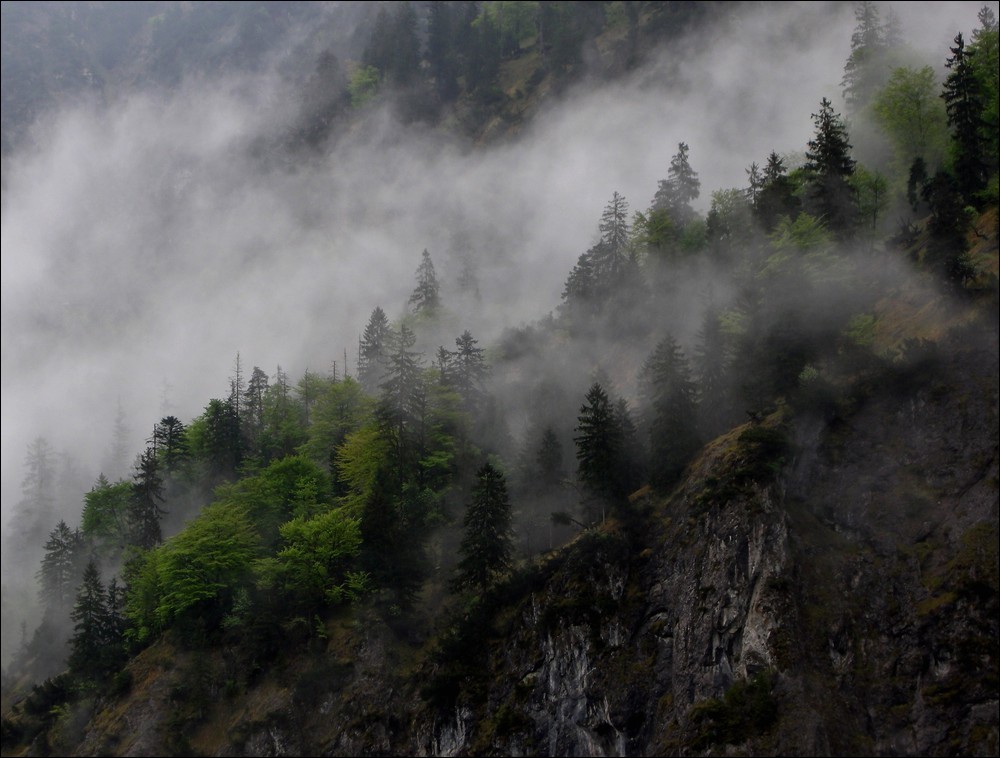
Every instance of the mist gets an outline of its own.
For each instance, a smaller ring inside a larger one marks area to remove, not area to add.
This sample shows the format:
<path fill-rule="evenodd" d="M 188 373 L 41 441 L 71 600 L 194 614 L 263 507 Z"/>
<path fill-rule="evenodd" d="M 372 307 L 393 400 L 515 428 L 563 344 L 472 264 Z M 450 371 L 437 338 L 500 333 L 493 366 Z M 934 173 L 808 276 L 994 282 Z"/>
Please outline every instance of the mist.
<path fill-rule="evenodd" d="M 2 211 L 2 522 L 6 536 L 21 492 L 26 449 L 39 436 L 76 461 L 83 480 L 91 484 L 106 465 L 119 406 L 129 427 L 131 455 L 140 452 L 156 421 L 169 412 L 186 423 L 200 414 L 211 397 L 226 397 L 237 352 L 245 367 L 259 366 L 272 376 L 279 364 L 295 382 L 306 369 L 327 373 L 333 362 L 353 373 L 358 337 L 375 305 L 395 320 L 403 314 L 423 248 L 430 252 L 441 281 L 444 306 L 456 313 L 454 336 L 467 327 L 485 347 L 505 329 L 531 322 L 556 308 L 567 275 L 580 254 L 596 241 L 601 211 L 615 190 L 627 198 L 633 211 L 646 209 L 680 142 L 686 142 L 703 187 L 698 209 L 706 212 L 713 190 L 746 186 L 745 167 L 772 152 L 795 154 L 804 150 L 821 97 L 840 103 L 840 80 L 855 20 L 851 3 L 765 4 L 735 17 L 714 36 L 677 43 L 627 78 L 608 83 L 595 75 L 547 104 L 517 137 L 478 147 L 417 126 L 402 126 L 390 103 L 370 110 L 361 125 L 309 160 L 262 160 L 259 146 L 269 144 L 294 121 L 294 104 L 276 65 L 252 76 L 186 80 L 173 91 L 131 91 L 109 102 L 86 102 L 45 113 L 34 126 L 29 145 L 4 160 Z M 940 70 L 954 34 L 973 29 L 980 3 L 895 3 L 907 40 Z M 477 275 L 482 300 L 471 313 L 458 307 L 456 282 L 464 264 Z M 4 549 L 4 583 L 32 576 L 38 565 Z M 84 495 L 57 504 L 67 523 L 77 525 Z"/>

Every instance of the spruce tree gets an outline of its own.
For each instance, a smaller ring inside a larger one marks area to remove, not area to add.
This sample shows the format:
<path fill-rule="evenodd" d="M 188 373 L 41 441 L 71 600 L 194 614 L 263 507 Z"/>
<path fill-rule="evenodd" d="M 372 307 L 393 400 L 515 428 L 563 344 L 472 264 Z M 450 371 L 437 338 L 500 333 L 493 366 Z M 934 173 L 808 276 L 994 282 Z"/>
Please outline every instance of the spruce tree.
<path fill-rule="evenodd" d="M 100 681 L 107 674 L 111 623 L 104 587 L 95 563 L 91 559 L 86 566 L 71 617 L 74 624 L 74 632 L 70 641 L 71 650 L 68 661 L 69 670 L 82 681 L 92 683 Z"/>
<path fill-rule="evenodd" d="M 621 427 L 615 417 L 615 411 L 607 393 L 600 383 L 594 383 L 586 395 L 586 402 L 581 406 L 576 429 L 578 434 L 574 439 L 577 448 L 576 455 L 578 462 L 578 477 L 587 492 L 596 500 L 602 511 L 604 505 L 616 503 L 621 495 L 619 479 L 622 440 Z"/>
<path fill-rule="evenodd" d="M 701 444 L 697 430 L 697 404 L 696 387 L 692 381 L 687 359 L 672 336 L 668 335 L 659 344 L 644 366 L 643 370 L 648 400 L 650 448 L 650 481 L 655 487 L 666 488 L 673 485 Z"/>
<path fill-rule="evenodd" d="M 954 172 L 960 190 L 966 201 L 972 201 L 976 194 L 986 186 L 985 144 L 982 136 L 984 103 L 973 64 L 973 52 L 965 48 L 963 36 L 960 32 L 955 38 L 955 46 L 950 48 L 952 55 L 945 64 L 951 71 L 945 82 L 942 97 L 945 102 L 949 126 L 952 130 Z"/>
<path fill-rule="evenodd" d="M 358 371 L 358 379 L 366 391 L 374 393 L 382 383 L 389 347 L 389 340 L 391 331 L 388 318 L 381 307 L 376 307 L 372 313 L 359 344 Z"/>
<path fill-rule="evenodd" d="M 39 570 L 36 575 L 40 585 L 39 596 L 48 611 L 65 612 L 69 607 L 79 575 L 80 558 L 83 547 L 82 539 L 78 531 L 70 529 L 64 520 L 60 520 L 50 534 L 44 546 L 44 556 Z"/>
<path fill-rule="evenodd" d="M 412 307 L 414 313 L 432 315 L 436 312 L 440 305 L 439 287 L 433 263 L 428 251 L 424 249 L 421 262 L 416 271 L 417 285 L 409 299 L 409 303 Z"/>
<path fill-rule="evenodd" d="M 694 218 L 695 213 L 689 204 L 700 196 L 700 181 L 696 172 L 691 168 L 688 157 L 689 146 L 681 141 L 678 146 L 678 152 L 672 157 L 666 180 L 659 181 L 652 205 L 652 211 L 664 210 L 676 226 L 681 227 L 685 226 Z"/>
<path fill-rule="evenodd" d="M 511 527 L 511 507 L 508 497 L 504 475 L 487 462 L 477 473 L 477 481 L 463 521 L 465 532 L 459 550 L 460 558 L 455 587 L 483 591 L 510 569 L 513 549 Z"/>
<path fill-rule="evenodd" d="M 852 191 L 847 181 L 854 172 L 855 162 L 850 156 L 851 145 L 848 140 L 846 128 L 839 114 L 834 112 L 832 104 L 828 99 L 822 98 L 819 112 L 812 115 L 816 131 L 813 139 L 808 142 L 806 170 L 811 176 L 812 191 L 811 197 L 815 205 L 816 215 L 823 219 L 830 229 L 842 237 L 849 236 L 856 223 L 856 211 Z"/>
<path fill-rule="evenodd" d="M 148 448 L 136 459 L 131 496 L 128 507 L 127 516 L 130 544 L 145 549 L 151 548 L 159 544 L 162 540 L 160 521 L 165 512 L 160 506 L 163 501 L 163 481 L 159 471 L 159 462 L 152 448 Z"/>

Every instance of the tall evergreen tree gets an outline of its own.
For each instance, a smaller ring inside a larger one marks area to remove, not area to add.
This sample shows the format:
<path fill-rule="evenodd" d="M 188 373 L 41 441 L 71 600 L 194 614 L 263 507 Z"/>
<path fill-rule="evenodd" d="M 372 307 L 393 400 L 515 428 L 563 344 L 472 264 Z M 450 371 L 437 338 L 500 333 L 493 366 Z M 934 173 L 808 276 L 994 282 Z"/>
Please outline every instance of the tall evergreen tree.
<path fill-rule="evenodd" d="M 689 146 L 681 141 L 678 146 L 678 152 L 672 157 L 666 180 L 660 180 L 653 201 L 652 210 L 664 210 L 677 227 L 686 226 L 696 214 L 689 204 L 700 196 L 700 181 L 696 172 L 691 168 L 688 157 Z"/>
<path fill-rule="evenodd" d="M 416 271 L 417 286 L 409 299 L 409 303 L 412 307 L 414 313 L 430 315 L 434 314 L 440 306 L 439 285 L 429 252 L 425 249 L 422 254 L 422 260 Z"/>
<path fill-rule="evenodd" d="M 64 521 L 60 520 L 49 536 L 44 547 L 44 556 L 39 570 L 36 575 L 40 585 L 39 596 L 48 611 L 64 612 L 72 601 L 75 587 L 79 577 L 80 559 L 83 549 L 83 542 L 78 531 L 70 529 Z"/>
<path fill-rule="evenodd" d="M 697 429 L 697 396 L 686 357 L 672 336 L 668 335 L 659 344 L 643 367 L 650 417 L 650 480 L 655 487 L 666 488 L 674 484 L 700 445 Z"/>
<path fill-rule="evenodd" d="M 465 532 L 459 550 L 460 558 L 456 580 L 456 587 L 483 591 L 511 568 L 513 548 L 511 526 L 512 516 L 504 475 L 487 462 L 477 473 L 477 481 L 463 521 Z"/>
<path fill-rule="evenodd" d="M 381 307 L 376 307 L 373 311 L 359 343 L 358 374 L 359 381 L 366 391 L 374 394 L 382 382 L 388 356 L 390 335 L 391 331 L 388 318 Z"/>
<path fill-rule="evenodd" d="M 171 415 L 163 418 L 155 425 L 152 439 L 153 449 L 165 473 L 170 474 L 176 473 L 189 456 L 189 447 L 186 435 L 186 427 L 179 419 Z"/>
<path fill-rule="evenodd" d="M 489 368 L 485 361 L 483 349 L 477 347 L 477 341 L 472 336 L 470 331 L 466 330 L 456 340 L 456 350 L 451 353 L 448 372 L 449 382 L 463 399 L 466 409 L 473 413 L 479 406 L 484 392 L 484 384 L 489 374 Z"/>
<path fill-rule="evenodd" d="M 981 116 L 983 124 L 983 135 L 985 146 L 985 159 L 988 175 L 994 175 L 1000 167 L 1000 29 L 995 12 L 988 6 L 983 5 L 978 14 L 980 26 L 973 31 L 969 50 L 972 54 L 972 61 L 984 106 Z"/>
<path fill-rule="evenodd" d="M 127 514 L 130 544 L 145 549 L 153 548 L 163 540 L 160 521 L 165 512 L 160 506 L 163 501 L 163 481 L 159 471 L 159 462 L 152 448 L 148 448 L 137 457 L 133 479 L 132 491 Z"/>
<path fill-rule="evenodd" d="M 971 201 L 977 193 L 986 186 L 986 175 L 985 148 L 982 131 L 985 124 L 982 118 L 984 103 L 972 61 L 973 53 L 965 47 L 963 36 L 960 32 L 955 38 L 955 46 L 950 48 L 952 55 L 945 64 L 951 71 L 945 82 L 942 97 L 945 102 L 949 126 L 952 131 L 954 172 L 960 191 L 967 201 Z"/>
<path fill-rule="evenodd" d="M 887 49 L 887 43 L 878 8 L 875 3 L 867 0 L 856 4 L 855 13 L 857 24 L 851 39 L 851 52 L 845 65 L 843 78 L 841 83 L 845 100 L 852 113 L 859 113 L 867 106 L 881 82 L 879 78 L 885 68 L 885 53 Z"/>
<path fill-rule="evenodd" d="M 617 503 L 622 494 L 619 482 L 622 440 L 621 435 L 621 424 L 615 419 L 615 411 L 607 393 L 600 383 L 594 383 L 586 395 L 585 402 L 581 407 L 574 439 L 577 448 L 576 455 L 578 462 L 578 478 L 588 493 L 595 498 L 602 511 L 605 505 Z"/>
<path fill-rule="evenodd" d="M 81 680 L 92 684 L 101 680 L 107 672 L 107 662 L 109 641 L 108 636 L 111 626 L 105 590 L 95 563 L 91 559 L 85 568 L 72 613 L 71 618 L 74 623 L 74 632 L 70 641 L 71 650 L 68 661 L 69 670 Z"/>
<path fill-rule="evenodd" d="M 855 162 L 850 156 L 851 145 L 848 140 L 846 128 L 839 114 L 835 113 L 831 102 L 823 97 L 818 114 L 812 114 L 816 131 L 813 139 L 808 142 L 806 170 L 810 175 L 812 187 L 811 197 L 816 206 L 817 213 L 835 233 L 842 237 L 850 235 L 856 222 L 856 211 L 852 191 L 847 179 L 854 173 Z"/>

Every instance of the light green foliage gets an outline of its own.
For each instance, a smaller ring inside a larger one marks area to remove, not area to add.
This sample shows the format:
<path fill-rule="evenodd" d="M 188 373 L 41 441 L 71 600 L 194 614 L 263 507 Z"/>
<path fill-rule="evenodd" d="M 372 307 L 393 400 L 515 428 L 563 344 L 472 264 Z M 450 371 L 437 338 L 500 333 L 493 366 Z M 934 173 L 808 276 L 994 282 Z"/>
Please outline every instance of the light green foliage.
<path fill-rule="evenodd" d="M 329 503 L 331 498 L 329 476 L 313 462 L 304 456 L 290 456 L 271 464 L 259 474 L 219 488 L 217 495 L 220 503 L 245 508 L 249 517 L 255 525 L 265 545 L 277 542 L 279 525 L 294 517 L 312 515 L 323 509 L 323 505 Z"/>
<path fill-rule="evenodd" d="M 281 526 L 280 531 L 284 546 L 275 557 L 262 559 L 256 563 L 258 582 L 267 588 L 279 590 L 295 606 L 313 609 L 328 604 L 336 604 L 355 597 L 365 584 L 365 576 L 348 572 L 351 561 L 360 552 L 361 538 L 359 519 L 348 516 L 344 508 L 335 508 L 310 518 L 297 517 Z"/>
<path fill-rule="evenodd" d="M 112 485 L 102 474 L 95 485 L 84 497 L 84 506 L 81 518 L 81 531 L 84 536 L 101 545 L 124 545 L 128 534 L 126 518 L 126 512 L 132 485 L 125 481 L 118 481 Z"/>
<path fill-rule="evenodd" d="M 379 70 L 373 66 L 358 66 L 351 76 L 348 86 L 352 107 L 360 108 L 376 96 L 378 92 L 381 78 Z"/>
<path fill-rule="evenodd" d="M 932 67 L 926 66 L 920 69 L 904 67 L 894 69 L 887 84 L 877 94 L 872 105 L 872 110 L 875 120 L 889 138 L 893 147 L 895 172 L 903 178 L 915 158 L 922 157 L 931 166 L 939 166 L 946 152 L 948 140 L 947 119 L 944 104 L 939 95 L 940 87 Z"/>
<path fill-rule="evenodd" d="M 220 600 L 223 593 L 238 584 L 248 573 L 253 559 L 257 557 L 259 548 L 259 537 L 245 510 L 231 504 L 214 504 L 209 506 L 186 529 L 159 548 L 155 566 L 161 593 L 155 611 L 155 623 L 162 628 L 188 611 L 205 604 Z"/>
<path fill-rule="evenodd" d="M 488 18 L 493 28 L 497 30 L 501 39 L 501 49 L 506 52 L 517 50 L 522 42 L 537 34 L 537 21 L 539 9 L 539 2 L 526 2 L 503 0 L 496 0 L 483 3 L 482 14 Z M 473 22 L 474 27 L 479 19 Z"/>
<path fill-rule="evenodd" d="M 373 401 L 366 394 L 359 383 L 350 377 L 342 381 L 330 384 L 316 400 L 312 413 L 312 422 L 309 428 L 307 440 L 300 451 L 319 464 L 333 469 L 335 465 L 336 451 L 346 440 L 350 434 L 358 430 L 370 415 L 374 405 Z"/>
<path fill-rule="evenodd" d="M 870 171 L 859 164 L 848 181 L 855 195 L 862 228 L 870 235 L 873 241 L 878 228 L 879 222 L 888 204 L 888 182 L 884 176 L 876 171 Z"/>
<path fill-rule="evenodd" d="M 833 240 L 824 223 L 819 219 L 807 213 L 801 213 L 793 220 L 785 217 L 779 223 L 771 237 L 772 246 L 779 252 L 788 251 L 808 252 L 827 249 L 832 245 Z"/>
<path fill-rule="evenodd" d="M 368 501 L 380 471 L 390 452 L 388 443 L 379 433 L 378 427 L 372 423 L 347 435 L 344 442 L 338 449 L 336 455 L 336 463 L 339 481 L 347 487 L 347 493 L 342 499 L 342 503 L 350 514 L 359 516 Z"/>

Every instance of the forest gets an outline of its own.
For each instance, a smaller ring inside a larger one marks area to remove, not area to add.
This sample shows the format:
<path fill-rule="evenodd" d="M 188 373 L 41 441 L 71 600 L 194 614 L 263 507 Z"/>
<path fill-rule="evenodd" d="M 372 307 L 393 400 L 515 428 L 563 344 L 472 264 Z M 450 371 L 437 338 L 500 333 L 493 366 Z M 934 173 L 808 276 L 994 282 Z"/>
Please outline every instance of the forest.
<path fill-rule="evenodd" d="M 402 259 L 343 273 L 352 322 L 329 327 L 329 344 L 298 373 L 262 366 L 240 341 L 206 343 L 216 326 L 207 318 L 164 347 L 180 356 L 201 339 L 230 365 L 190 416 L 163 398 L 161 414 L 134 420 L 119 406 L 86 443 L 104 457 L 94 469 L 75 464 L 43 434 L 30 433 L 13 510 L 5 503 L 4 553 L 30 557 L 28 590 L 4 578 L 3 755 L 202 753 L 191 737 L 219 704 L 243 702 L 302 655 L 335 650 L 340 628 L 380 628 L 412 671 L 413 713 L 446 713 L 488 702 L 479 649 L 503 639 L 504 613 L 565 568 L 569 590 L 540 612 L 538 624 L 603 630 L 615 607 L 573 584 L 618 548 L 638 557 L 648 535 L 675 528 L 695 541 L 701 524 L 739 503 L 780 500 L 811 453 L 803 429 L 816 427 L 848 449 L 858 416 L 887 398 L 948 397 L 988 426 L 979 465 L 991 520 L 962 525 L 963 550 L 923 564 L 925 572 L 966 571 L 971 578 L 959 587 L 925 582 L 921 603 L 952 603 L 972 592 L 993 648 L 950 657 L 993 714 L 965 710 L 962 743 L 918 743 L 934 754 L 997 749 L 997 576 L 996 395 L 998 306 L 998 28 L 995 5 L 985 4 L 964 30 L 937 29 L 949 53 L 935 62 L 908 42 L 896 4 L 852 4 L 853 28 L 834 91 L 815 90 L 801 143 L 740 155 L 738 186 L 711 187 L 699 165 L 710 158 L 695 124 L 664 148 L 671 157 L 642 196 L 623 196 L 620 185 L 589 189 L 604 202 L 579 230 L 556 297 L 496 323 L 492 317 L 517 287 L 494 276 L 515 255 L 440 203 L 437 238 L 411 237 Z M 262 171 L 287 172 L 332 155 L 391 113 L 397 128 L 460 144 L 469 152 L 507 149 L 531 133 L 550 99 L 571 98 L 593 77 L 612 82 L 641 71 L 661 51 L 747 10 L 740 3 L 414 2 L 366 4 L 344 53 L 317 54 L 284 97 L 298 104 L 274 129 L 238 145 Z M 311 18 L 315 4 L 154 3 L 144 7 L 74 3 L 81 35 L 106 73 L 105 90 L 127 54 L 112 39 L 145 35 L 144 86 L 178 87 L 191 70 L 228 73 L 262 68 L 275 29 Z M 675 732 L 619 718 L 629 752 L 703 754 L 764 739 L 779 718 L 798 718 L 771 695 L 784 670 L 777 663 L 714 683 L 713 697 L 691 702 Z M 170 721 L 155 749 L 85 741 L 105 716 L 145 685 L 151 658 L 166 645 L 212 672 L 174 685 Z M 504 742 L 495 735 L 532 734 L 531 716 L 506 705 L 489 719 L 492 741 L 459 743 L 459 753 L 502 754 L 519 744 L 529 753 L 624 754 L 618 743 Z M 80 307 L 50 329 L 76 340 L 90 328 L 133 340 L 123 323 L 145 323 L 143 295 L 128 293 L 88 321 Z M 381 742 L 313 744 L 269 752 L 226 738 L 251 754 L 448 752 L 445 743 L 408 741 L 418 717 Z M 18 157 L 29 132 L 4 125 L 4 217 L 17 213 Z M 242 304 L 221 317 L 230 323 L 256 307 L 316 323 L 302 277 L 282 303 Z M 375 228 L 398 211 L 375 197 L 330 200 Z M 985 376 L 979 395 L 961 394 L 948 371 L 974 352 Z M 179 281 L 210 300 L 224 269 Z M 771 579 L 770 591 L 797 598 L 804 574 Z M 524 211 L 524 225 L 545 225 L 554 241 L 565 219 Z M 877 444 L 871 465 L 894 466 L 896 448 Z M 277 360 L 301 364 L 295 335 L 275 329 L 292 355 Z M 148 287 L 166 262 L 147 250 Z M 266 239 L 246 242 L 245 265 L 262 255 Z M 162 390 L 153 382 L 131 389 L 155 404 Z M 4 4 L 5 29 L 30 7 Z M 185 206 L 165 195 L 157 207 L 181 215 Z M 318 200 L 298 214 L 302 224 L 324 211 Z M 15 368 L 5 325 L 4 374 Z M 320 686 L 303 675 L 292 688 L 299 694 Z M 328 661 L 315 677 L 347 677 Z M 279 286 L 265 275 L 253 280 L 257 291 Z M 730 462 L 710 471 L 711 450 Z M 79 264 L 66 252 L 66 282 Z M 879 742 L 877 754 L 907 754 Z M 859 755 L 872 743 L 839 746 Z M 201 239 L 210 260 L 211 223 Z M 228 48 L 212 40 L 227 29 Z"/>

